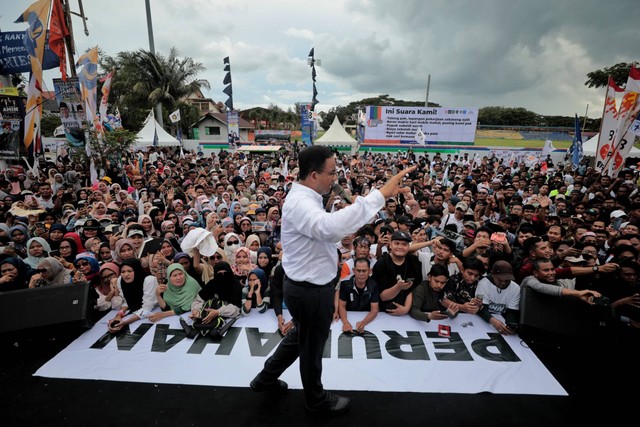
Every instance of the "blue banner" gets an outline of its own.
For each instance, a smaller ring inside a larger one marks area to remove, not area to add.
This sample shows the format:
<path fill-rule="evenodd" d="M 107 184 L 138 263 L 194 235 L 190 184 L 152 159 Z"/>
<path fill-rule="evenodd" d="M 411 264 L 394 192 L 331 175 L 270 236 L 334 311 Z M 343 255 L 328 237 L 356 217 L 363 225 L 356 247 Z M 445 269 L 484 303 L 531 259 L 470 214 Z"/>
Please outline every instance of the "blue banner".
<path fill-rule="evenodd" d="M 302 140 L 307 146 L 312 145 L 312 125 L 313 127 L 312 117 L 311 104 L 305 103 L 300 103 L 301 119 L 301 130 L 302 134 L 301 136 Z"/>
<path fill-rule="evenodd" d="M 0 33 L 0 73 L 5 75 L 12 74 L 30 72 L 31 68 L 29 55 L 24 45 L 24 41 L 25 31 L 17 31 L 13 32 L 4 32 Z M 43 66 L 43 70 L 51 69 L 59 67 L 59 58 L 54 52 L 50 50 L 48 42 L 49 37 L 49 33 L 47 30 L 47 39 L 45 47 Z"/>

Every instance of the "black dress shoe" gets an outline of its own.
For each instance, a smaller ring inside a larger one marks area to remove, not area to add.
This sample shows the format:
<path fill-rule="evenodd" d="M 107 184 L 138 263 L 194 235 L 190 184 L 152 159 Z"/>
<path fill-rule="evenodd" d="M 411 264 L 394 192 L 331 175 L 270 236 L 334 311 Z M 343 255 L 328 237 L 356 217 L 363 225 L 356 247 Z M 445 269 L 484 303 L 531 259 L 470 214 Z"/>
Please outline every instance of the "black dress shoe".
<path fill-rule="evenodd" d="M 283 393 L 287 391 L 288 387 L 287 383 L 279 379 L 272 383 L 263 383 L 257 377 L 251 381 L 250 386 L 251 389 L 256 392 L 263 392 L 267 391 L 279 393 Z"/>
<path fill-rule="evenodd" d="M 306 404 L 306 409 L 312 413 L 320 415 L 338 415 L 344 413 L 348 411 L 350 407 L 350 398 L 327 392 L 324 401 L 319 404 L 311 406 Z"/>

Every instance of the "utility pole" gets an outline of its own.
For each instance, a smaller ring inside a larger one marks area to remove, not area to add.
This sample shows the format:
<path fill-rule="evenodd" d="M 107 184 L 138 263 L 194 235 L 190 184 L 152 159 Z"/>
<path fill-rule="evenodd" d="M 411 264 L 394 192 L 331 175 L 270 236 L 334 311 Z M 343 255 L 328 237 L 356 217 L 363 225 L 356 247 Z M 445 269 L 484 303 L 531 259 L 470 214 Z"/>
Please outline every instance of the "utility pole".
<path fill-rule="evenodd" d="M 149 45 L 150 52 L 155 56 L 156 53 L 155 50 L 152 21 L 150 5 L 150 0 L 145 0 L 146 14 L 148 31 Z M 163 127 L 162 104 L 158 103 L 156 106 L 156 112 L 157 120 L 161 127 Z"/>
<path fill-rule="evenodd" d="M 75 57 L 76 51 L 73 30 L 73 25 L 71 17 L 71 14 L 78 16 L 82 19 L 85 35 L 90 35 L 86 23 L 87 19 L 84 14 L 82 0 L 78 0 L 79 8 L 80 12 L 78 13 L 71 11 L 69 4 L 69 0 L 62 0 L 63 11 L 69 35 L 65 39 L 65 44 L 70 60 L 67 61 L 70 71 L 71 77 L 76 77 L 77 75 L 75 64 Z"/>
<path fill-rule="evenodd" d="M 429 95 L 430 85 L 430 75 L 429 73 L 428 78 L 426 92 L 425 108 L 428 108 L 429 105 L 428 104 Z"/>

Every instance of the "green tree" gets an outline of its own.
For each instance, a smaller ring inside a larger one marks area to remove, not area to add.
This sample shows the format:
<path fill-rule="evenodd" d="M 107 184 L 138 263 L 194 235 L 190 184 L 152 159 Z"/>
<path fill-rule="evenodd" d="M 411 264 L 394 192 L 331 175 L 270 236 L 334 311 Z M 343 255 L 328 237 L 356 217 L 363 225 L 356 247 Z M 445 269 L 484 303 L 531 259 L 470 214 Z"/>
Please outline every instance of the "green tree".
<path fill-rule="evenodd" d="M 91 158 L 95 161 L 96 168 L 107 170 L 108 162 L 119 162 L 123 153 L 128 153 L 138 138 L 136 133 L 121 128 L 114 131 L 104 133 L 102 139 L 98 138 L 98 133 L 94 130 L 90 130 L 87 134 L 87 142 L 91 149 L 92 154 Z M 89 164 L 90 160 L 84 147 L 80 148 L 76 148 L 69 145 L 68 148 L 74 160 L 84 164 Z"/>
<path fill-rule="evenodd" d="M 59 116 L 54 114 L 43 114 L 41 121 L 41 135 L 44 137 L 50 137 L 54 136 L 55 129 L 61 125 L 61 120 Z"/>
<path fill-rule="evenodd" d="M 608 84 L 608 78 L 610 75 L 619 87 L 624 87 L 628 78 L 629 72 L 633 64 L 638 65 L 638 62 L 628 63 L 622 62 L 609 67 L 607 67 L 587 73 L 587 80 L 584 84 L 590 88 L 597 88 L 606 87 Z"/>
<path fill-rule="evenodd" d="M 190 124 L 197 120 L 199 113 L 196 108 L 191 108 L 186 101 L 187 97 L 199 89 L 211 87 L 207 81 L 198 78 L 199 74 L 205 71 L 205 67 L 191 58 L 179 58 L 177 48 L 172 48 L 166 57 L 158 53 L 154 54 L 143 49 L 132 52 L 119 52 L 116 57 L 102 56 L 100 60 L 100 66 L 105 74 L 112 69 L 116 68 L 116 76 L 113 80 L 110 98 L 110 104 L 119 108 L 125 129 L 139 130 L 150 109 L 160 102 L 163 107 L 164 123 L 170 126 L 169 114 L 179 108 L 183 117 L 181 123 L 183 134 L 187 131 Z"/>

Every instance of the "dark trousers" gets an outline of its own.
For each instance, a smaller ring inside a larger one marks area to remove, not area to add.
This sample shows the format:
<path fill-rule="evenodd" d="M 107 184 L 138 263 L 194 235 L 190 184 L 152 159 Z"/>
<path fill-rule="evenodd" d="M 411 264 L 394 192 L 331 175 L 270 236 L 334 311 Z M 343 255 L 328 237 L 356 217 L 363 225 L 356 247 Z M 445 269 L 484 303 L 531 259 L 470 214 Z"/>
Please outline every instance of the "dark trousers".
<path fill-rule="evenodd" d="M 260 375 L 260 381 L 267 383 L 275 382 L 286 369 L 299 357 L 301 378 L 305 393 L 307 405 L 316 405 L 323 401 L 326 395 L 321 382 L 322 368 L 322 359 L 325 343 L 328 337 L 333 318 L 334 306 L 335 281 L 323 286 L 319 286 L 304 282 L 294 282 L 285 276 L 284 283 L 284 297 L 285 303 L 293 318 L 294 328 L 285 336 L 272 356 L 268 358 Z"/>

